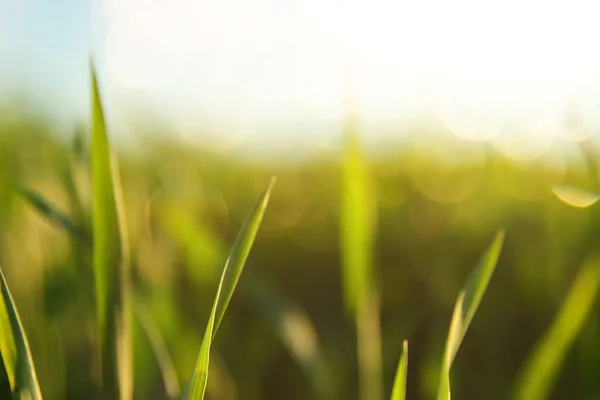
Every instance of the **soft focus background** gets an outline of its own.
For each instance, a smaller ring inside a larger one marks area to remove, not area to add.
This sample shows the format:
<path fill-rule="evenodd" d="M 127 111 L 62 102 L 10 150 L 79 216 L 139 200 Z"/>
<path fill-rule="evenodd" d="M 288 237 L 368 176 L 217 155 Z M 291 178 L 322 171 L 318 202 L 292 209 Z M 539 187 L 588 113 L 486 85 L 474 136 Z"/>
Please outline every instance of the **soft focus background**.
<path fill-rule="evenodd" d="M 425 1 L 318 1 L 228 0 L 219 2 L 115 0 L 87 1 L 0 0 L 0 261 L 15 296 L 31 344 L 43 392 L 47 399 L 90 398 L 86 389 L 100 385 L 96 347 L 93 287 L 86 245 L 39 214 L 6 184 L 14 181 L 32 188 L 82 227 L 90 222 L 89 144 L 89 54 L 96 61 L 111 138 L 118 152 L 136 286 L 166 343 L 182 385 L 195 364 L 219 272 L 242 221 L 273 174 L 279 178 L 248 265 L 216 341 L 208 395 L 213 399 L 314 399 L 310 372 L 300 366 L 281 337 L 289 336 L 304 356 L 316 351 L 304 318 L 312 320 L 326 366 L 316 372 L 340 399 L 357 399 L 356 328 L 343 305 L 339 211 L 343 126 L 349 112 L 356 116 L 377 206 L 374 262 L 380 287 L 383 367 L 386 393 L 390 391 L 403 338 L 410 339 L 408 399 L 434 398 L 452 308 L 461 285 L 498 228 L 506 228 L 506 243 L 495 274 L 452 370 L 453 394 L 456 399 L 506 399 L 519 370 L 560 307 L 580 265 L 600 241 L 598 132 L 600 128 L 600 32 L 592 1 Z M 600 315 L 596 306 L 565 361 L 552 398 L 592 399 L 600 394 Z M 167 398 L 149 340 L 137 324 L 134 337 L 136 399 Z M 243 290 L 248 272 L 254 284 L 269 286 L 258 300 Z M 302 318 L 280 311 L 283 303 L 306 312 Z"/>

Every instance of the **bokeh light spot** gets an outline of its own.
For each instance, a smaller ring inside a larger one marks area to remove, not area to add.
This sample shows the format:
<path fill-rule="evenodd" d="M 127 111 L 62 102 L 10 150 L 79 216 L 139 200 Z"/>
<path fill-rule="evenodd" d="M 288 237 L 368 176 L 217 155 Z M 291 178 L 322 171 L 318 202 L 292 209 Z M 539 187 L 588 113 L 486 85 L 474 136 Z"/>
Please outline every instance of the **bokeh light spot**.
<path fill-rule="evenodd" d="M 569 205 L 578 208 L 586 208 L 595 204 L 600 198 L 600 193 L 595 192 L 569 185 L 558 185 L 553 187 L 553 191 L 557 198 Z"/>

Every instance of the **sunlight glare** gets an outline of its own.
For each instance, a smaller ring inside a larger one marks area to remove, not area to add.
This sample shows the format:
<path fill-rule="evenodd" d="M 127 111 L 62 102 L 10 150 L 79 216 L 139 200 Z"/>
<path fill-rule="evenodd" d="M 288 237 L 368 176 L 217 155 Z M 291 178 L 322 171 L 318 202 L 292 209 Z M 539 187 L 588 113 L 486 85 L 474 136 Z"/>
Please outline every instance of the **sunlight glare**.
<path fill-rule="evenodd" d="M 176 0 L 166 3 L 148 0 L 102 0 L 105 32 L 102 48 L 107 68 L 116 84 L 151 88 L 159 99 L 166 98 L 171 108 L 183 107 L 188 111 L 177 114 L 179 118 L 191 118 L 189 110 L 202 107 L 209 115 L 214 106 L 221 110 L 215 118 L 234 120 L 243 112 L 252 132 L 260 132 L 263 126 L 291 126 L 299 120 L 322 121 L 325 126 L 339 119 L 344 86 L 342 76 L 350 69 L 353 73 L 364 123 L 389 119 L 426 107 L 439 114 L 448 128 L 460 137 L 474 141 L 496 138 L 515 117 L 528 113 L 555 112 L 560 101 L 577 96 L 583 88 L 600 88 L 600 54 L 594 50 L 600 42 L 600 33 L 588 3 L 562 1 L 551 3 L 535 0 L 482 3 L 473 0 L 406 2 L 383 0 L 306 0 L 282 4 L 273 0 L 226 0 L 219 2 L 198 3 L 190 0 Z"/>
<path fill-rule="evenodd" d="M 525 162 L 532 161 L 537 159 L 550 149 L 559 131 L 559 120 L 555 114 L 549 114 L 529 118 L 509 124 L 497 137 L 492 140 L 494 147 L 504 155 L 516 161 Z"/>

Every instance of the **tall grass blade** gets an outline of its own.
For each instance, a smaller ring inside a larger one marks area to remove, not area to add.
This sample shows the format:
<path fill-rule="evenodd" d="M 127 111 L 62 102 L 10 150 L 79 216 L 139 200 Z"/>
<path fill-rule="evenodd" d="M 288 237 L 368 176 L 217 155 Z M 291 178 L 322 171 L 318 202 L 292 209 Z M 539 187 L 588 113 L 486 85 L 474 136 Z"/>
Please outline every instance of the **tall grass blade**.
<path fill-rule="evenodd" d="M 273 177 L 269 186 L 247 218 L 238 235 L 223 270 L 209 319 L 193 375 L 189 381 L 183 394 L 182 399 L 198 400 L 203 399 L 207 385 L 211 344 L 231 298 L 243 269 L 245 263 L 253 244 L 267 206 L 271 192 L 275 182 Z"/>
<path fill-rule="evenodd" d="M 359 305 L 366 302 L 373 285 L 373 273 L 372 256 L 374 240 L 374 210 L 366 167 L 361 150 L 361 146 L 357 134 L 349 127 L 346 133 L 346 146 L 343 163 L 342 178 L 341 209 L 341 234 L 342 262 L 345 303 L 348 311 L 353 314 L 357 312 Z"/>
<path fill-rule="evenodd" d="M 1 268 L 0 269 L 0 282 L 2 295 L 0 299 L 0 350 L 9 381 L 13 399 L 28 399 L 41 400 L 42 398 L 32 357 L 26 335 L 17 310 Z"/>
<path fill-rule="evenodd" d="M 360 399 L 365 400 L 381 400 L 383 395 L 382 385 L 380 328 L 378 296 L 374 286 L 373 255 L 375 224 L 375 211 L 369 179 L 356 128 L 356 121 L 350 118 L 347 122 L 345 133 L 346 146 L 342 169 L 341 218 L 340 224 L 341 234 L 343 286 L 346 311 L 355 318 L 357 326 L 357 344 Z"/>
<path fill-rule="evenodd" d="M 319 338 L 313 323 L 305 311 L 297 304 L 275 288 L 273 284 L 258 275 L 251 269 L 246 272 L 246 283 L 241 289 L 240 296 L 253 305 L 257 311 L 265 318 L 267 325 L 281 341 L 301 368 L 307 379 L 311 383 L 316 398 L 325 399 L 335 398 L 333 381 L 320 348 Z M 197 280 L 205 279 L 205 274 L 212 275 L 212 263 L 227 258 L 226 250 L 222 242 L 210 231 L 190 218 L 186 213 L 169 206 L 160 208 L 157 215 L 163 229 L 176 240 L 188 259 L 187 266 L 200 265 L 207 271 L 201 274 L 195 271 L 190 271 L 190 275 L 195 275 Z"/>
<path fill-rule="evenodd" d="M 578 273 L 570 289 L 566 299 L 551 326 L 534 349 L 521 372 L 515 388 L 514 398 L 520 400 L 540 400 L 548 398 L 552 390 L 561 366 L 572 344 L 582 329 L 593 307 L 600 285 L 600 259 L 597 255 L 586 261 Z"/>
<path fill-rule="evenodd" d="M 130 400 L 133 394 L 132 381 L 132 366 L 130 337 L 129 284 L 129 264 L 122 205 L 122 196 L 117 168 L 110 150 L 97 80 L 92 66 L 93 119 L 92 124 L 92 157 L 93 215 L 93 234 L 94 240 L 93 257 L 96 291 L 97 313 L 101 355 L 104 398 Z"/>
<path fill-rule="evenodd" d="M 161 374 L 167 395 L 171 399 L 178 399 L 181 395 L 181 390 L 174 363 L 170 355 L 163 337 L 150 312 L 144 304 L 139 296 L 135 295 L 133 298 L 134 311 L 142 329 L 147 337 L 157 361 Z"/>
<path fill-rule="evenodd" d="M 451 322 L 442 365 L 437 400 L 448 400 L 451 398 L 450 387 L 450 371 L 453 361 L 484 294 L 495 269 L 503 244 L 505 234 L 502 229 L 496 235 L 492 243 L 468 278 L 457 299 L 454 310 Z"/>
<path fill-rule="evenodd" d="M 408 342 L 404 339 L 402 353 L 400 357 L 396 374 L 392 393 L 391 400 L 405 400 L 406 396 L 406 386 L 408 366 Z"/>

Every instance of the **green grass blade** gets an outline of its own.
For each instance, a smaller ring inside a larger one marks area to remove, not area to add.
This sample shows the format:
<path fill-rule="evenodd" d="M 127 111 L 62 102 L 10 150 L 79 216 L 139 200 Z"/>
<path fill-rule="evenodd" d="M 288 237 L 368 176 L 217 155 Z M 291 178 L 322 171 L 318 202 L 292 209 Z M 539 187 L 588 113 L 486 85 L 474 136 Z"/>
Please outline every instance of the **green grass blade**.
<path fill-rule="evenodd" d="M 20 183 L 12 185 L 13 189 L 35 209 L 42 215 L 57 226 L 65 231 L 75 239 L 84 241 L 88 239 L 85 231 L 74 223 L 71 220 L 68 216 L 48 201 L 39 193 L 23 184 Z"/>
<path fill-rule="evenodd" d="M 93 234 L 94 240 L 93 256 L 96 290 L 97 313 L 101 355 L 104 397 L 108 399 L 131 399 L 133 390 L 132 385 L 132 366 L 130 338 L 130 315 L 128 302 L 129 270 L 127 249 L 122 206 L 122 196 L 117 168 L 110 150 L 96 76 L 92 67 L 93 112 L 92 137 Z"/>
<path fill-rule="evenodd" d="M 222 283 L 225 290 L 218 298 L 218 302 L 213 336 L 217 331 L 226 309 L 230 301 L 244 266 L 253 244 L 264 214 L 273 188 L 276 180 L 273 176 L 268 187 L 255 206 L 238 234 L 228 258 L 222 276 Z M 230 274 L 225 272 L 231 271 Z"/>
<path fill-rule="evenodd" d="M 255 274 L 253 270 L 248 270 L 246 274 L 246 284 L 241 290 L 240 296 L 252 304 L 265 319 L 269 327 L 288 350 L 303 371 L 307 379 L 311 383 L 316 398 L 327 399 L 334 398 L 334 386 L 332 376 L 321 351 L 318 335 L 313 323 L 306 312 L 297 304 L 275 288 L 273 284 Z M 189 272 L 198 281 L 202 281 L 208 276 L 212 275 L 213 268 L 212 264 L 226 258 L 226 250 L 220 239 L 211 232 L 195 222 L 185 213 L 175 207 L 169 206 L 156 213 L 163 229 L 176 240 L 187 258 L 186 267 L 201 266 L 204 272 L 200 272 L 195 268 Z"/>
<path fill-rule="evenodd" d="M 372 257 L 374 238 L 374 213 L 366 167 L 358 137 L 354 132 L 347 132 L 346 137 L 346 148 L 344 156 L 342 175 L 341 212 L 341 227 L 342 266 L 343 274 L 345 303 L 348 311 L 355 315 L 360 304 L 364 304 L 367 300 L 373 285 L 373 274 Z"/>
<path fill-rule="evenodd" d="M 200 400 L 204 398 L 208 377 L 210 350 L 211 344 L 231 298 L 243 269 L 245 263 L 253 244 L 267 206 L 271 192 L 275 182 L 273 177 L 269 186 L 257 203 L 246 220 L 239 233 L 224 267 L 203 340 L 194 372 L 186 387 L 182 399 Z"/>
<path fill-rule="evenodd" d="M 514 398 L 520 400 L 541 400 L 549 397 L 562 363 L 570 347 L 582 329 L 592 309 L 600 287 L 600 258 L 596 256 L 587 260 L 578 273 L 561 308 L 549 329 L 534 349 L 521 372 L 515 388 Z"/>
<path fill-rule="evenodd" d="M 399 361 L 396 374 L 392 393 L 391 400 L 405 400 L 406 396 L 406 386 L 408 366 L 408 342 L 404 339 L 402 353 Z"/>
<path fill-rule="evenodd" d="M 342 169 L 340 230 L 342 254 L 342 268 L 345 308 L 355 319 L 357 327 L 357 344 L 360 398 L 364 400 L 379 400 L 383 397 L 379 304 L 378 295 L 375 290 L 374 283 L 373 256 L 375 225 L 375 209 L 366 165 L 356 129 L 356 121 L 349 119 L 345 132 L 346 146 Z"/>
<path fill-rule="evenodd" d="M 220 284 L 217 291 L 215 302 L 212 309 L 204 336 L 196 365 L 192 376 L 187 385 L 183 394 L 182 399 L 199 400 L 203 399 L 206 390 L 208 379 L 210 356 L 210 348 L 212 341 L 212 337 L 214 333 L 214 328 L 219 296 L 222 289 L 222 284 Z"/>
<path fill-rule="evenodd" d="M 0 282 L 2 295 L 0 299 L 0 349 L 5 369 L 7 373 L 14 399 L 28 399 L 41 400 L 42 398 L 32 357 L 26 335 L 17 310 L 1 268 L 0 269 Z"/>
<path fill-rule="evenodd" d="M 171 399 L 178 399 L 181 395 L 181 390 L 174 363 L 170 355 L 163 337 L 150 312 L 145 306 L 139 296 L 134 296 L 133 301 L 135 313 L 140 324 L 150 343 L 152 350 L 155 355 L 161 374 L 167 395 Z"/>
<path fill-rule="evenodd" d="M 470 274 L 465 285 L 461 291 L 456 302 L 452 318 L 443 361 L 437 399 L 440 400 L 448 400 L 451 398 L 450 391 L 450 371 L 453 361 L 484 294 L 495 269 L 503 245 L 504 237 L 504 231 L 499 231 L 496 235 L 491 245 L 487 250 L 476 267 Z"/>

